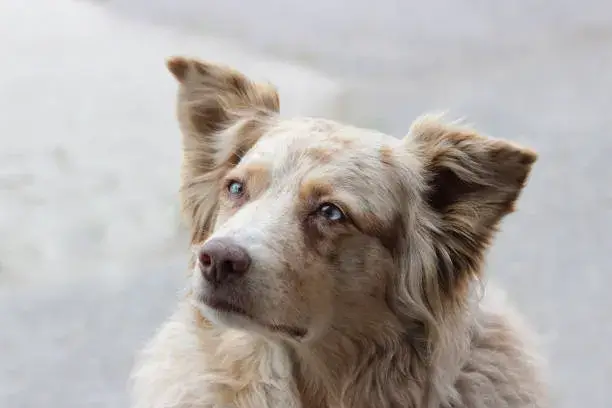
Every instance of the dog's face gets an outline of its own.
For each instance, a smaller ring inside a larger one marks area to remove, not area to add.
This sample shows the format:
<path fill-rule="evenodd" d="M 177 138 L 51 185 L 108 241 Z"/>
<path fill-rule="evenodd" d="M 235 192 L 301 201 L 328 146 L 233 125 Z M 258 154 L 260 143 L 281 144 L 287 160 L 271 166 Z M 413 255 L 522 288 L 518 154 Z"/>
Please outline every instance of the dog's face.
<path fill-rule="evenodd" d="M 219 182 L 216 220 L 207 241 L 199 248 L 199 269 L 210 267 L 219 278 L 217 282 L 201 272 L 194 275 L 196 287 L 205 304 L 212 308 L 206 314 L 214 320 L 244 325 L 243 315 L 274 330 L 301 337 L 318 333 L 330 324 L 335 312 L 347 308 L 356 314 L 363 307 L 371 309 L 373 301 L 384 305 L 387 282 L 385 273 L 394 269 L 393 252 L 399 230 L 395 210 L 401 194 L 391 168 L 384 160 L 388 145 L 396 140 L 373 134 L 361 139 L 359 131 L 316 119 L 270 123 L 256 143 Z M 231 257 L 230 251 L 242 252 L 228 262 L 248 260 L 247 271 L 223 271 L 214 262 Z M 231 308 L 240 308 L 241 313 L 226 313 Z"/>
<path fill-rule="evenodd" d="M 272 87 L 254 83 L 230 68 L 176 57 L 167 64 L 180 84 L 178 107 L 179 119 L 184 138 L 183 207 L 191 226 L 196 258 L 193 277 L 194 300 L 207 318 L 216 323 L 300 341 L 318 338 L 331 330 L 364 332 L 370 323 L 385 321 L 390 325 L 421 315 L 433 315 L 464 296 L 497 223 L 512 208 L 536 155 L 506 142 L 488 140 L 473 133 L 426 117 L 415 123 L 404 140 L 319 119 L 282 120 L 278 116 L 278 96 Z"/>

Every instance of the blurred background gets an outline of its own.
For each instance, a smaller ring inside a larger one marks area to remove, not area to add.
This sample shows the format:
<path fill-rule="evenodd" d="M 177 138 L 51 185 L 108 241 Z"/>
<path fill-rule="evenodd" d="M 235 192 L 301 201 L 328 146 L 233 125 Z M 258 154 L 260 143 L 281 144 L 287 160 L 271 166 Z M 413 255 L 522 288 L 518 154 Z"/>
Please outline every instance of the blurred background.
<path fill-rule="evenodd" d="M 134 353 L 172 311 L 178 293 L 185 284 L 187 240 L 179 220 L 177 200 L 180 148 L 173 107 L 176 85 L 164 67 L 164 57 L 175 54 L 186 54 L 230 64 L 255 77 L 277 83 L 284 115 L 321 115 L 403 136 L 415 115 L 428 110 L 448 110 L 452 116 L 463 116 L 488 134 L 525 143 L 541 154 L 516 213 L 508 217 L 489 258 L 489 278 L 501 282 L 544 340 L 556 408 L 610 408 L 612 377 L 612 231 L 612 2 L 601 0 L 570 1 L 404 0 L 220 1 L 204 0 L 0 0 L 0 322 L 0 407 L 127 407 L 125 384 Z"/>

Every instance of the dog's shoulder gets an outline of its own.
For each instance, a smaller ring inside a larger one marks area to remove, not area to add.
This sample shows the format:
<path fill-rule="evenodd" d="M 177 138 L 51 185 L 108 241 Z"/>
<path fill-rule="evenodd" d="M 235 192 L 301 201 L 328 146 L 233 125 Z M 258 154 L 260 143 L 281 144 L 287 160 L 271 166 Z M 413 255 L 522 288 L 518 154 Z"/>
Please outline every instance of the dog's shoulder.
<path fill-rule="evenodd" d="M 464 400 L 461 406 L 470 407 L 482 406 L 482 395 L 487 395 L 497 402 L 488 406 L 521 407 L 529 405 L 538 408 L 547 406 L 546 386 L 541 380 L 545 365 L 539 353 L 538 339 L 507 299 L 505 292 L 493 284 L 489 284 L 476 304 L 472 316 L 470 353 L 459 375 L 455 386 Z"/>

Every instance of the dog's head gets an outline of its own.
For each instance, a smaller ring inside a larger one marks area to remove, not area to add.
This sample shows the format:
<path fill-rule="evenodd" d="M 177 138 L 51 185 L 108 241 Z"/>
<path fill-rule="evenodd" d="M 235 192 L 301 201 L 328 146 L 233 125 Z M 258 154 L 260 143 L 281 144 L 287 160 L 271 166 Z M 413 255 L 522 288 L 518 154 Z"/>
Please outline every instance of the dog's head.
<path fill-rule="evenodd" d="M 178 114 L 183 137 L 184 159 L 182 188 L 183 208 L 192 232 L 192 243 L 196 249 L 193 279 L 195 300 L 207 318 L 219 324 L 305 341 L 332 330 L 363 331 L 369 327 L 435 320 L 466 298 L 470 282 L 478 275 L 483 254 L 501 218 L 511 210 L 536 158 L 535 153 L 503 141 L 489 139 L 455 125 L 446 125 L 433 116 L 417 120 L 403 140 L 321 119 L 279 119 L 279 98 L 273 86 L 255 83 L 230 68 L 178 57 L 168 60 L 168 67 L 179 83 Z"/>

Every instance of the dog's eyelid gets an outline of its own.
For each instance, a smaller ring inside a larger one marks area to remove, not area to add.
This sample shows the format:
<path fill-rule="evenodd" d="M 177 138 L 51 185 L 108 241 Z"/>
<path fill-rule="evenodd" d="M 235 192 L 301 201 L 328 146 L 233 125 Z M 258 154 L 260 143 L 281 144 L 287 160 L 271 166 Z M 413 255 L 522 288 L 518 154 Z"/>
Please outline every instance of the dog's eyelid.
<path fill-rule="evenodd" d="M 242 171 L 238 171 L 237 172 L 235 168 L 234 170 L 227 173 L 223 179 L 223 184 L 225 185 L 232 181 L 236 181 L 243 182 L 244 184 L 246 176 L 245 178 Z"/>
<path fill-rule="evenodd" d="M 222 185 L 226 189 L 231 183 L 236 182 L 240 183 L 246 186 L 247 182 L 245 177 L 243 177 L 243 175 L 236 172 L 231 172 L 228 174 L 223 178 Z"/>
<path fill-rule="evenodd" d="M 224 184 L 227 185 L 232 184 L 230 183 L 236 182 L 244 184 L 246 182 L 240 177 L 226 177 L 224 180 Z"/>
<path fill-rule="evenodd" d="M 316 205 L 311 212 L 313 215 L 318 213 L 323 206 L 327 205 L 331 205 L 337 207 L 340 212 L 342 213 L 343 219 L 337 221 L 340 222 L 348 222 L 353 223 L 353 217 L 349 208 L 344 202 L 342 202 L 335 198 L 331 197 L 321 197 L 318 201 Z"/>

